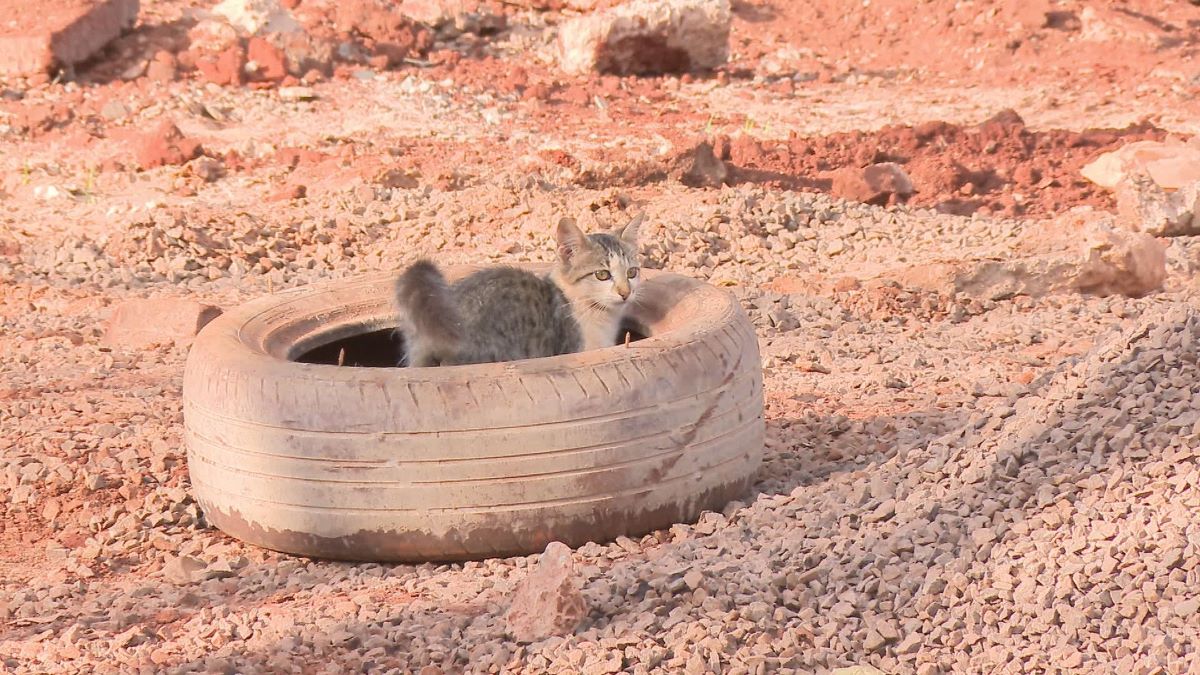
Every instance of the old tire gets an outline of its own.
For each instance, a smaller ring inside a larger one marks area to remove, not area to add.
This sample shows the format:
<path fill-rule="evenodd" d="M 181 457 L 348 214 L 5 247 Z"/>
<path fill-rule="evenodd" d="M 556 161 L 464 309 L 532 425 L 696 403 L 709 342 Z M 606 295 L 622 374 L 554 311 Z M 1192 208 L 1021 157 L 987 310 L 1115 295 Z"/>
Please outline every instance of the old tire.
<path fill-rule="evenodd" d="M 572 545 L 643 533 L 694 519 L 704 510 L 719 509 L 748 490 L 763 450 L 762 380 L 757 340 L 745 314 L 731 294 L 683 276 L 650 272 L 635 317 L 651 336 L 628 345 L 563 356 L 506 363 L 421 369 L 343 367 L 294 362 L 314 347 L 397 324 L 389 302 L 395 275 L 383 274 L 288 291 L 245 304 L 213 321 L 198 335 L 187 361 L 184 384 L 184 412 L 191 486 L 209 521 L 231 535 L 271 549 L 320 558 L 389 561 L 458 560 L 531 553 L 556 540 Z M 472 268 L 448 269 L 451 279 Z"/>

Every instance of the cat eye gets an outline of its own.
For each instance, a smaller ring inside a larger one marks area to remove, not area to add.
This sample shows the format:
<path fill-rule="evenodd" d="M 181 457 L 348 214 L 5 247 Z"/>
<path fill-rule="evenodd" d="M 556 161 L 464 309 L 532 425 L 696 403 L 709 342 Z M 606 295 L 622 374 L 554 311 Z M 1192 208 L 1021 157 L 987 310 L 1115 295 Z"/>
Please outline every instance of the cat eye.
<path fill-rule="evenodd" d="M 604 281 L 611 280 L 612 276 L 609 270 L 599 270 L 593 273 L 597 280 Z"/>
<path fill-rule="evenodd" d="M 639 272 L 639 268 L 629 268 L 627 274 L 628 278 L 632 279 L 637 277 Z"/>

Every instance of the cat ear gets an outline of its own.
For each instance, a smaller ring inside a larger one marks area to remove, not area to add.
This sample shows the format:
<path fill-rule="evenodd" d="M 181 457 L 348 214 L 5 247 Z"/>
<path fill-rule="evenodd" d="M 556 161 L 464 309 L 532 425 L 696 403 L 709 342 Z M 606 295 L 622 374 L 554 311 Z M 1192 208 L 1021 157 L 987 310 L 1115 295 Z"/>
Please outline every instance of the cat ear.
<path fill-rule="evenodd" d="M 639 228 L 646 216 L 643 212 L 636 217 L 623 227 L 619 234 L 619 238 L 625 242 L 633 246 L 637 246 Z"/>
<path fill-rule="evenodd" d="M 561 261 L 565 263 L 570 261 L 573 256 L 583 247 L 585 236 L 572 218 L 564 217 L 559 221 L 557 229 L 557 238 L 558 254 Z"/>

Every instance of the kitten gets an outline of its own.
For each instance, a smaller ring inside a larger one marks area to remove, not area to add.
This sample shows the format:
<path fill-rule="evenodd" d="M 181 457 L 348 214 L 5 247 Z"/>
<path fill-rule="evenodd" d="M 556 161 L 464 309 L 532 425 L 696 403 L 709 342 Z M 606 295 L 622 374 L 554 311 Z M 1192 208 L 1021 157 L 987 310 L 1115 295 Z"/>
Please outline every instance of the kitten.
<path fill-rule="evenodd" d="M 636 245 L 640 216 L 616 232 L 584 234 L 571 218 L 563 218 L 557 226 L 557 265 L 548 275 L 542 276 L 510 266 L 477 271 L 450 286 L 432 261 L 417 261 L 401 275 L 396 290 L 407 346 L 407 365 L 417 367 L 495 362 L 543 357 L 614 346 L 624 314 L 635 301 L 641 278 Z"/>

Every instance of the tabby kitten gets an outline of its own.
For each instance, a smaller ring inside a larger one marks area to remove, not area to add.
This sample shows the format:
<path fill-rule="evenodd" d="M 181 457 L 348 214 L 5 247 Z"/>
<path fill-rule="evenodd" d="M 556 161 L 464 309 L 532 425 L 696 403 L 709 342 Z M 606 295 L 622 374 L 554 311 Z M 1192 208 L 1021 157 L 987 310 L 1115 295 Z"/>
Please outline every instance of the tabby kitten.
<path fill-rule="evenodd" d="M 478 271 L 450 285 L 433 263 L 423 259 L 410 266 L 398 280 L 396 295 L 407 345 L 407 365 L 417 367 L 495 362 L 551 356 L 615 345 L 624 314 L 634 301 L 641 282 L 636 242 L 640 216 L 616 232 L 584 234 L 572 219 L 564 218 L 557 224 L 557 265 L 545 276 L 507 266 Z"/>

